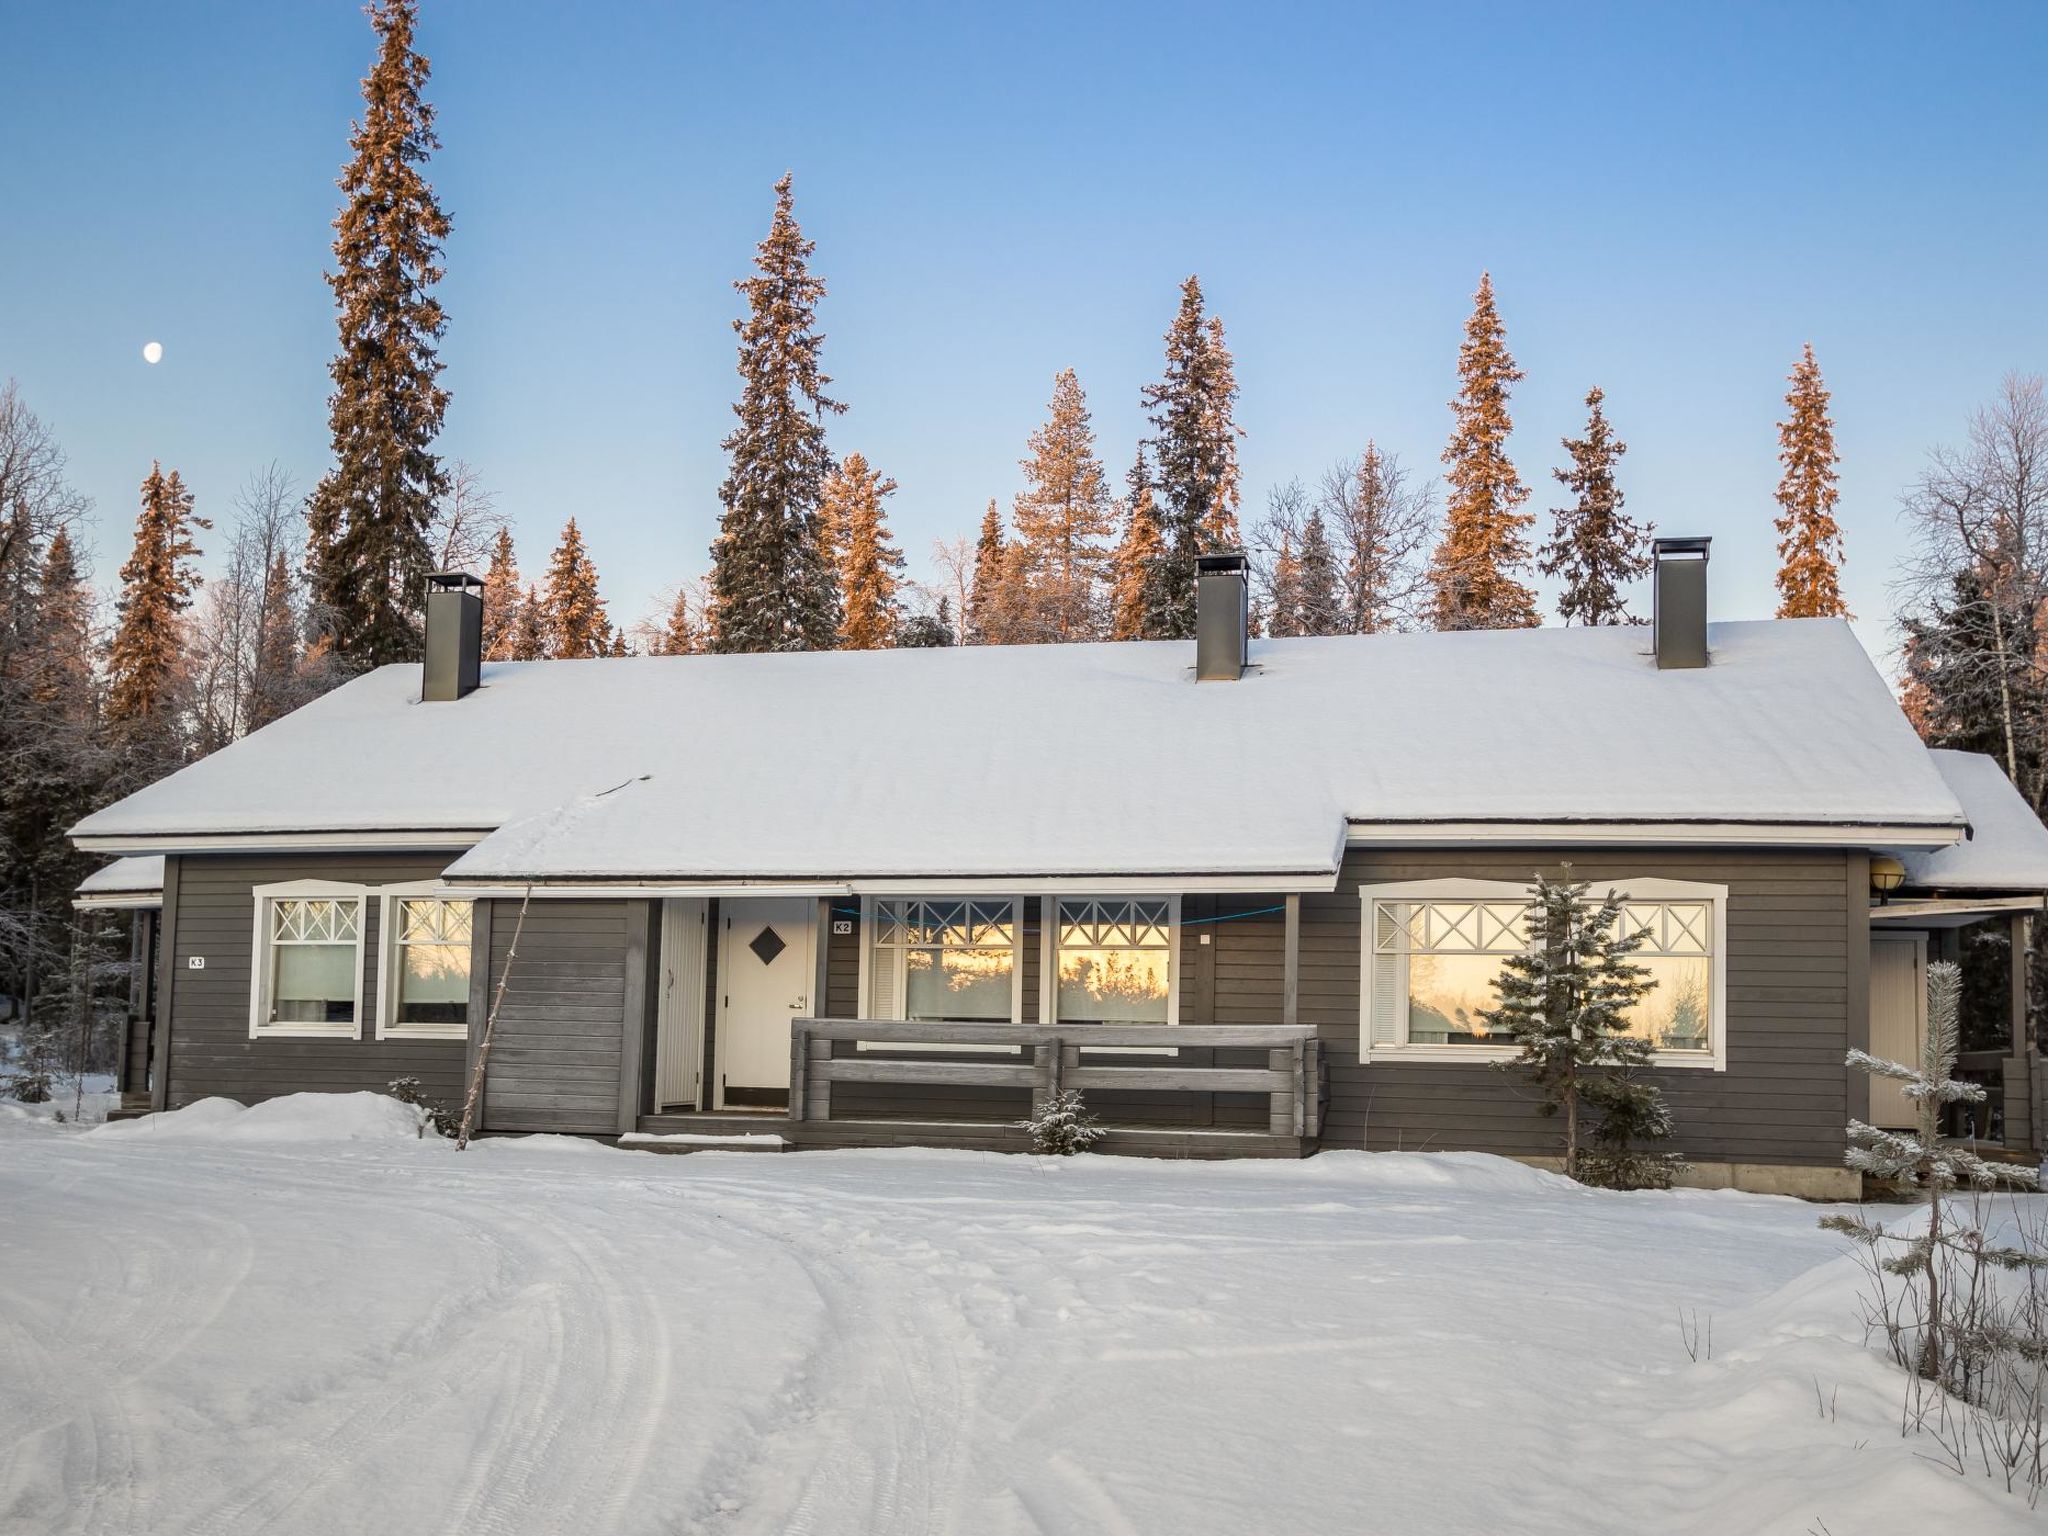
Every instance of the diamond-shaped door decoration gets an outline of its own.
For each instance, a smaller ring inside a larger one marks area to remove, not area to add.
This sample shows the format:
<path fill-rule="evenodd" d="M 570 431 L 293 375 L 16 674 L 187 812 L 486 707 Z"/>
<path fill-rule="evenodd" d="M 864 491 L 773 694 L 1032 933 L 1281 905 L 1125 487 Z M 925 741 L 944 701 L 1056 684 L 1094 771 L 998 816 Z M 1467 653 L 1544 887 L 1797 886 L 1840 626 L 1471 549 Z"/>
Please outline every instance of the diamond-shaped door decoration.
<path fill-rule="evenodd" d="M 788 945 L 771 926 L 764 926 L 760 933 L 752 940 L 748 946 L 764 965 L 770 965 L 785 949 Z"/>

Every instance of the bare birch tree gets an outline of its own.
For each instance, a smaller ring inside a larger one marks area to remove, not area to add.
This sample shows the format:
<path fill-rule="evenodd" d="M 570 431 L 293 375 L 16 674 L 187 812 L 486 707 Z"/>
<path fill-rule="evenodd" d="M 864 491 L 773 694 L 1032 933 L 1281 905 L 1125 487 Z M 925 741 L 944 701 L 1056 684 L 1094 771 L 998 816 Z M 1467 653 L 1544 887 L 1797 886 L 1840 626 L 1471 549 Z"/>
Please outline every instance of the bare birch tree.
<path fill-rule="evenodd" d="M 1993 402 L 1972 415 L 1964 444 L 1931 449 L 1926 469 L 1904 499 L 1904 511 L 1917 537 L 1899 586 L 1905 604 L 1954 631 L 1973 632 L 1978 642 L 1945 650 L 1943 689 L 1951 697 L 1973 693 L 1987 702 L 1994 747 L 2009 775 L 2032 805 L 2041 806 L 2042 717 L 2035 703 L 2044 693 L 2044 648 L 2039 626 L 2048 597 L 2048 401 L 2040 375 L 2008 374 Z M 1909 668 L 1916 648 L 1929 644 L 1929 623 L 1907 621 Z"/>

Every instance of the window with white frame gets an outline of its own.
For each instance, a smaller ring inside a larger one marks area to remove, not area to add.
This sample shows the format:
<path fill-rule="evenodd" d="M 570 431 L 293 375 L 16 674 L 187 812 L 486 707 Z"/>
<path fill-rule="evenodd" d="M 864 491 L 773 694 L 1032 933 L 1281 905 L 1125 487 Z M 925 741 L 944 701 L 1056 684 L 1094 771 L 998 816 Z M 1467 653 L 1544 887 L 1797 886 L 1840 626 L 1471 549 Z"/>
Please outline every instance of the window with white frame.
<path fill-rule="evenodd" d="M 1170 1024 L 1178 1017 L 1173 995 L 1176 910 L 1171 897 L 1059 899 L 1056 931 L 1054 1020 L 1061 1023 Z"/>
<path fill-rule="evenodd" d="M 1021 1002 L 1021 905 L 1013 899 L 875 899 L 869 904 L 865 1016 L 879 1020 L 903 1020 L 1009 1023 L 1017 1021 Z"/>
<path fill-rule="evenodd" d="M 258 892 L 256 982 L 252 995 L 251 1035 L 356 1036 L 359 1032 L 362 966 L 362 893 L 358 890 L 281 888 Z"/>
<path fill-rule="evenodd" d="M 384 904 L 383 925 L 386 940 L 384 1013 L 380 1019 L 379 1036 L 461 1038 L 467 1035 L 471 961 L 472 902 L 427 894 L 387 894 Z"/>
<path fill-rule="evenodd" d="M 1497 981 L 1508 958 L 1528 950 L 1527 889 L 1502 882 L 1446 880 L 1366 889 L 1363 1052 L 1367 1059 L 1379 1054 L 1440 1060 L 1495 1059 L 1516 1053 L 1513 1041 L 1481 1017 L 1498 1004 Z M 1631 958 L 1648 973 L 1650 988 L 1629 1010 L 1630 1032 L 1650 1041 L 1665 1065 L 1725 1066 L 1723 957 L 1726 888 L 1658 879 L 1615 886 L 1624 901 L 1624 922 L 1644 939 Z M 1607 888 L 1596 885 L 1591 895 L 1604 898 Z"/>

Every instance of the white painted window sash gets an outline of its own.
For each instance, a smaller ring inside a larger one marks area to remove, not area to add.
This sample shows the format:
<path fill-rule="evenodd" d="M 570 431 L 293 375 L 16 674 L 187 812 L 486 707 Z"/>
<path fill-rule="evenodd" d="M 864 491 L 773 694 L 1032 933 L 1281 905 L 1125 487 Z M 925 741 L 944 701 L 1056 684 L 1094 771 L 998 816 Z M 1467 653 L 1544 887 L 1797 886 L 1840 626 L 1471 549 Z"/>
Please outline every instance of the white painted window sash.
<path fill-rule="evenodd" d="M 302 880 L 253 887 L 253 932 L 249 1030 L 251 1039 L 288 1038 L 362 1039 L 364 1018 L 364 929 L 366 918 L 366 888 L 360 885 L 316 880 Z M 326 900 L 353 904 L 355 908 L 353 1019 L 348 1024 L 269 1020 L 277 946 L 272 941 L 275 904 L 287 900 Z"/>
<path fill-rule="evenodd" d="M 1516 1046 L 1413 1044 L 1408 1043 L 1408 951 L 1380 954 L 1376 942 L 1377 908 L 1384 904 L 1483 901 L 1528 903 L 1533 885 L 1459 877 L 1361 886 L 1360 1060 L 1443 1064 L 1463 1062 L 1485 1064 L 1516 1059 L 1520 1049 Z M 1709 1051 L 1655 1051 L 1652 1066 L 1723 1072 L 1727 1069 L 1727 886 L 1663 878 L 1643 877 L 1590 883 L 1599 898 L 1611 890 L 1627 901 L 1645 904 L 1706 904 L 1710 912 L 1709 969 Z"/>
<path fill-rule="evenodd" d="M 1062 901 L 1158 901 L 1161 893 L 1127 890 L 1107 892 L 1071 893 L 1047 897 L 1043 939 L 1044 964 L 1041 991 L 1041 1022 L 1048 1024 L 1058 1023 L 1058 1001 L 1060 908 Z M 1178 1026 L 1183 934 L 1181 894 L 1171 892 L 1164 897 L 1167 905 L 1168 959 L 1166 990 L 1166 1026 Z M 1083 1045 L 1081 1051 L 1133 1055 L 1177 1056 L 1179 1048 L 1170 1046 L 1137 1047 L 1133 1046 L 1105 1047 Z M 1085 1031 L 1086 1025 L 1075 1026 Z"/>
<path fill-rule="evenodd" d="M 912 903 L 922 900 L 970 900 L 975 898 L 932 896 L 862 896 L 861 901 L 857 1013 L 861 1019 L 876 1018 L 872 1011 L 879 996 L 886 996 L 885 1013 L 877 1022 L 902 1021 L 905 1015 L 908 945 L 879 945 L 877 909 L 884 902 Z M 1024 899 L 1010 896 L 1011 956 L 1011 1003 L 1009 1023 L 1021 1023 L 1024 967 Z M 963 1042 L 861 1042 L 856 1043 L 858 1051 L 885 1050 L 1018 1055 L 1022 1046 Z M 886 979 L 878 973 L 881 967 L 889 968 Z M 887 981 L 879 990 L 876 982 Z"/>
<path fill-rule="evenodd" d="M 379 900 L 379 964 L 375 1039 L 467 1040 L 469 1029 L 467 1020 L 459 1024 L 401 1024 L 398 1019 L 402 940 L 399 905 L 403 899 L 460 902 L 471 906 L 473 924 L 476 898 L 469 890 L 453 888 L 441 880 L 380 886 L 376 889 Z"/>

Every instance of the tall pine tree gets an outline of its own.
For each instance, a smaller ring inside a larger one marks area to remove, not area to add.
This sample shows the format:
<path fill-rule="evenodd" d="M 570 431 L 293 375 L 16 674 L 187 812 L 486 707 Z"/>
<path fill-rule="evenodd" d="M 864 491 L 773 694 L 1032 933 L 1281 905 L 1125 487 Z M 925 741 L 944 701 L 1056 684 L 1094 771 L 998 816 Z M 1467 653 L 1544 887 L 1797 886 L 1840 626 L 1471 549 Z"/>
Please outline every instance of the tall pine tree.
<path fill-rule="evenodd" d="M 1429 570 L 1433 622 L 1438 630 L 1535 627 L 1538 623 L 1534 592 L 1518 578 L 1530 561 L 1525 532 L 1535 518 L 1519 509 L 1530 495 L 1506 451 L 1513 424 L 1508 409 L 1511 386 L 1524 377 L 1508 351 L 1489 273 L 1483 275 L 1460 349 L 1458 396 L 1452 401 L 1455 429 L 1442 455 L 1448 486 L 1445 526 Z"/>
<path fill-rule="evenodd" d="M 1234 367 L 1219 320 L 1205 315 L 1199 278 L 1191 275 L 1183 284 L 1179 309 L 1166 335 L 1165 371 L 1160 382 L 1146 387 L 1142 397 L 1153 430 L 1151 483 L 1163 545 L 1160 578 L 1148 583 L 1145 635 L 1152 638 L 1189 638 L 1195 625 L 1194 560 L 1199 555 L 1237 547 L 1240 494 L 1235 407 L 1237 395 Z"/>
<path fill-rule="evenodd" d="M 1101 629 L 1099 593 L 1109 558 L 1104 542 L 1113 532 L 1114 516 L 1106 478 L 1095 450 L 1095 439 L 1085 398 L 1074 370 L 1066 369 L 1057 376 L 1048 419 L 1029 440 L 1030 456 L 1020 462 L 1028 485 L 1013 504 L 1013 526 L 1024 549 L 1035 609 L 1053 640 L 1068 641 L 1098 638 Z"/>
<path fill-rule="evenodd" d="M 1340 585 L 1339 566 L 1321 510 L 1312 508 L 1303 526 L 1297 562 L 1297 584 L 1296 593 L 1298 634 L 1313 636 L 1342 634 L 1347 630 Z"/>
<path fill-rule="evenodd" d="M 1152 620 L 1167 604 L 1171 572 L 1142 444 L 1127 478 L 1123 535 L 1114 555 L 1111 606 L 1111 639 L 1122 640 L 1152 638 Z"/>
<path fill-rule="evenodd" d="M 585 548 L 574 516 L 566 522 L 558 545 L 551 559 L 544 602 L 547 653 L 555 659 L 598 657 L 608 654 L 613 637 L 609 617 L 599 592 L 597 575 Z"/>
<path fill-rule="evenodd" d="M 970 644 L 1003 643 L 1001 636 L 993 632 L 999 626 L 998 615 L 1001 605 L 1001 589 L 1005 574 L 1005 535 L 997 503 L 993 498 L 989 502 L 982 521 L 976 546 L 968 606 L 967 639 Z"/>
<path fill-rule="evenodd" d="M 696 618 L 696 607 L 689 583 L 679 586 L 654 654 L 669 656 L 695 655 L 703 649 L 703 634 Z"/>
<path fill-rule="evenodd" d="M 895 480 L 881 477 L 858 452 L 849 455 L 826 483 L 822 513 L 832 533 L 839 564 L 839 585 L 843 600 L 839 642 L 843 649 L 869 650 L 893 647 L 902 616 L 898 595 L 903 556 L 891 543 L 882 502 L 897 489 Z"/>
<path fill-rule="evenodd" d="M 430 64 L 413 46 L 417 0 L 375 0 L 368 10 L 380 47 L 362 87 L 366 110 L 351 134 L 351 157 L 339 181 L 346 200 L 334 223 L 336 270 L 327 277 L 338 308 L 339 350 L 331 366 L 330 427 L 335 464 L 308 500 L 312 592 L 340 662 L 356 669 L 415 658 L 419 655 L 418 620 L 431 563 L 428 529 L 448 481 L 433 447 L 448 404 L 437 351 L 447 320 L 434 290 L 442 276 L 442 247 L 451 226 L 423 172 L 437 141 L 433 107 L 423 98 Z"/>
<path fill-rule="evenodd" d="M 1604 392 L 1596 386 L 1585 396 L 1589 414 L 1583 438 L 1561 440 L 1573 463 L 1552 473 L 1573 496 L 1572 506 L 1553 510 L 1553 535 L 1538 557 L 1540 571 L 1564 580 L 1558 608 L 1567 625 L 1599 626 L 1638 623 L 1628 612 L 1622 585 L 1649 573 L 1649 529 L 1635 523 L 1623 510 L 1624 496 L 1615 478 L 1615 464 L 1627 445 L 1614 436 L 1603 411 Z"/>
<path fill-rule="evenodd" d="M 820 368 L 822 336 L 816 329 L 816 306 L 827 290 L 807 265 L 816 245 L 805 239 L 793 215 L 792 178 L 786 173 L 775 186 L 776 205 L 770 231 L 757 250 L 755 275 L 734 285 L 747 297 L 747 314 L 736 322 L 743 395 L 734 408 L 739 424 L 723 443 L 731 465 L 720 494 L 725 508 L 712 550 L 713 650 L 721 652 L 783 651 L 833 648 L 838 606 L 819 507 L 831 463 L 823 419 L 845 408 L 824 393 L 831 380 Z"/>
<path fill-rule="evenodd" d="M 518 624 L 522 585 L 510 529 L 502 526 L 496 533 L 484 581 L 483 594 L 483 657 L 488 660 L 513 660 L 514 639 Z"/>
<path fill-rule="evenodd" d="M 119 571 L 124 590 L 118 606 L 119 620 L 107 661 L 107 718 L 127 760 L 128 778 L 144 783 L 176 764 L 184 749 L 180 696 L 188 665 L 184 615 L 191 606 L 200 581 L 193 564 L 199 552 L 193 533 L 211 525 L 196 514 L 194 499 L 175 469 L 166 476 L 155 463 L 141 488 L 142 504 L 130 558 Z"/>
<path fill-rule="evenodd" d="M 1834 514 L 1839 497 L 1836 452 L 1827 390 L 1809 342 L 1791 375 L 1786 401 L 1788 416 L 1779 424 L 1780 460 L 1785 469 L 1777 491 L 1780 568 L 1777 577 L 1779 618 L 1850 617 L 1840 591 L 1839 568 L 1842 562 L 1842 534 Z"/>
<path fill-rule="evenodd" d="M 547 605 L 536 585 L 529 584 L 518 608 L 517 620 L 508 644 L 508 654 L 505 659 L 527 661 L 547 659 L 550 653 L 549 615 Z"/>

